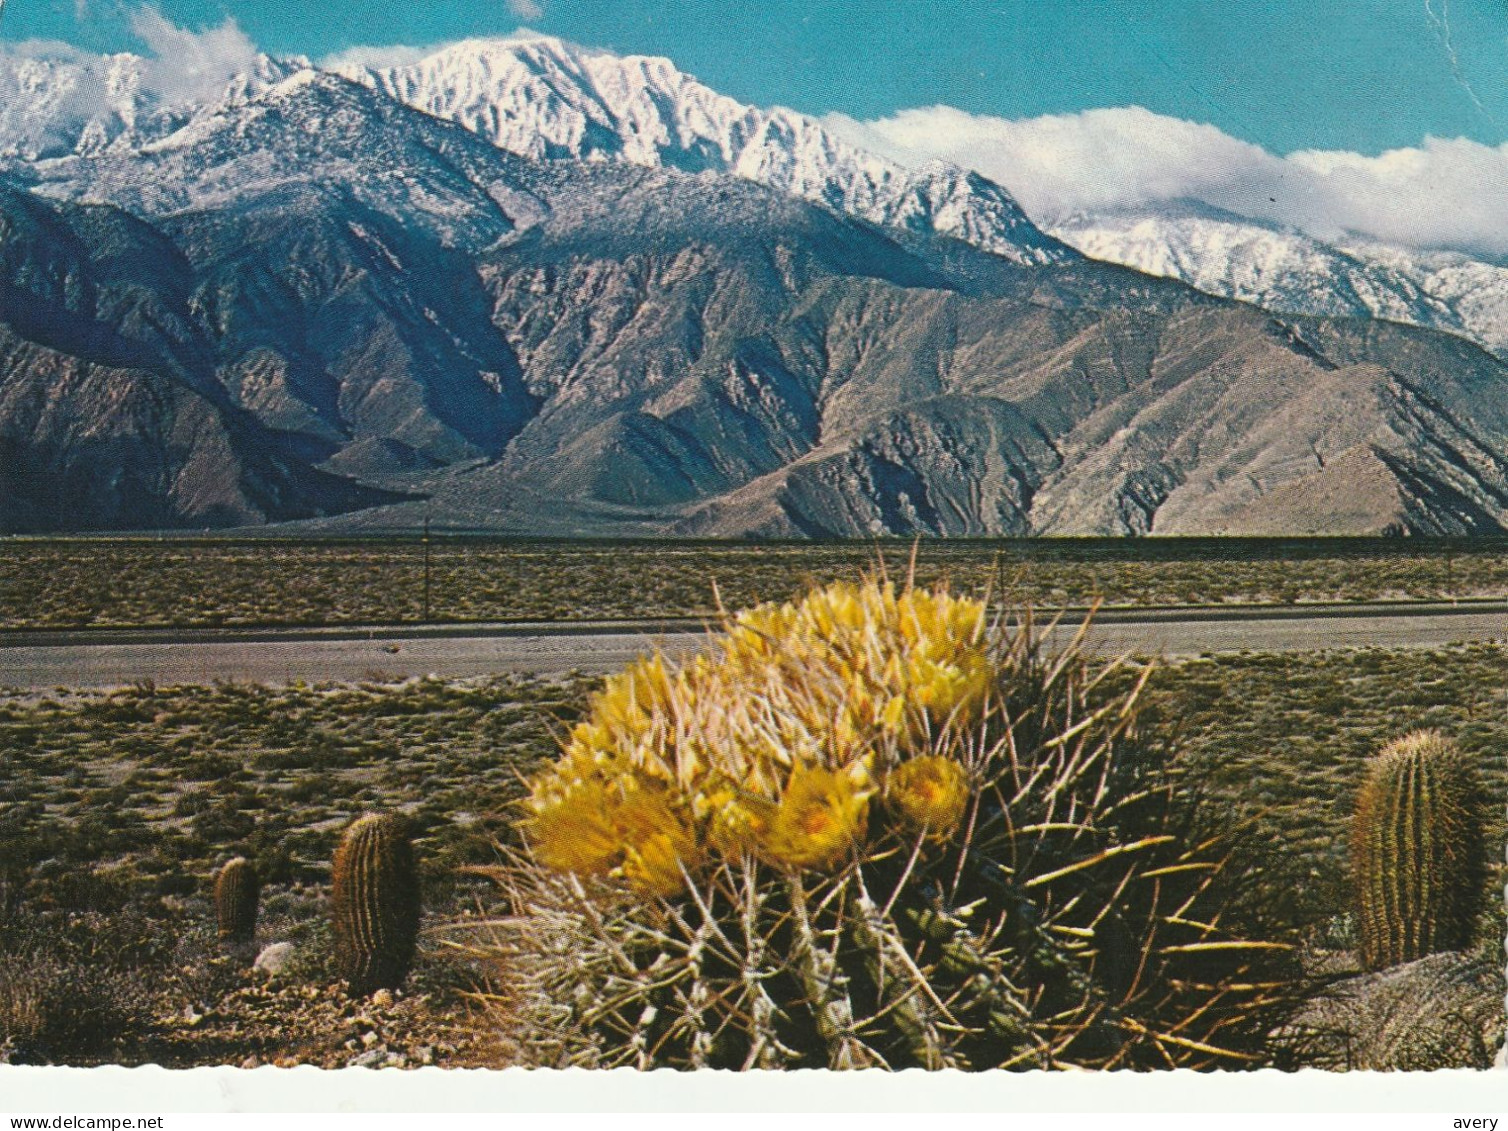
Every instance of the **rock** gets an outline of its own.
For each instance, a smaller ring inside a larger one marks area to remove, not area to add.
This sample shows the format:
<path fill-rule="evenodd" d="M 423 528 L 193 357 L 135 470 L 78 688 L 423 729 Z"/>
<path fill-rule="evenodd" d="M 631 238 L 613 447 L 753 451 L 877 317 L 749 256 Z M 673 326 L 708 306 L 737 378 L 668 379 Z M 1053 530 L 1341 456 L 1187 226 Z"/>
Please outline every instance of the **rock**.
<path fill-rule="evenodd" d="M 1331 1069 L 1421 1071 L 1448 1068 L 1489 1068 L 1503 1037 L 1504 974 L 1500 965 L 1479 955 L 1446 952 L 1370 974 L 1339 981 L 1311 1000 L 1297 1017 L 1274 1036 L 1304 1066 Z"/>
<path fill-rule="evenodd" d="M 258 953 L 253 964 L 254 969 L 270 975 L 278 974 L 286 967 L 293 957 L 296 949 L 293 943 L 287 941 L 270 944 Z"/>

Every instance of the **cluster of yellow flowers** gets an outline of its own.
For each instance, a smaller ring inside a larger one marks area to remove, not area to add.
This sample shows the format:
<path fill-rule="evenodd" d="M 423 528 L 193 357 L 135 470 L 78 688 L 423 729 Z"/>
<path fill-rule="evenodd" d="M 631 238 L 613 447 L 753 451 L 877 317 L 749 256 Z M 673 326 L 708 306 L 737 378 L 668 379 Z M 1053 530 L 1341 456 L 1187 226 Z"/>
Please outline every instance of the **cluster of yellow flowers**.
<path fill-rule="evenodd" d="M 913 834 L 942 838 L 959 826 L 972 791 L 968 771 L 950 752 L 954 740 L 982 718 L 998 673 L 988 638 L 985 605 L 979 601 L 873 581 L 832 584 L 792 603 L 764 605 L 738 615 L 713 649 L 676 668 L 655 654 L 611 678 L 593 700 L 587 720 L 576 726 L 559 761 L 533 781 L 523 828 L 537 861 L 554 869 L 621 880 L 641 891 L 670 896 L 711 853 L 734 859 L 748 852 L 782 867 L 822 869 L 840 863 L 867 833 L 872 799 L 879 798 L 894 825 Z"/>

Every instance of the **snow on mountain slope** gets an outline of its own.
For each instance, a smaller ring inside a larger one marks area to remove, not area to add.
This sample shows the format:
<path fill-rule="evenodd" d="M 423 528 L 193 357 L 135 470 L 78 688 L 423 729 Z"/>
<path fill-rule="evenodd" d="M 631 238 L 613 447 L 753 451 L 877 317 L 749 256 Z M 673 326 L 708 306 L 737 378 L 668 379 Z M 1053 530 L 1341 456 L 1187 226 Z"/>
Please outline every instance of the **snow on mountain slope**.
<path fill-rule="evenodd" d="M 594 144 L 553 162 L 524 159 L 470 128 L 338 75 L 304 66 L 155 114 L 151 99 L 125 99 L 114 138 L 0 164 L 0 465 L 39 469 L 0 501 L 0 529 L 233 524 L 395 507 L 339 521 L 410 526 L 421 510 L 461 525 L 530 531 L 862 536 L 866 534 L 1500 532 L 1508 528 L 1508 368 L 1463 339 L 1375 320 L 1280 317 L 1065 251 L 1027 223 L 1004 190 L 955 169 L 912 175 L 835 142 L 803 118 L 738 109 L 676 133 L 703 95 L 676 91 L 669 71 L 625 95 L 609 60 L 591 86 L 550 83 L 520 103 L 580 101 Z M 1228 283 L 1362 313 L 1379 303 L 1445 320 L 1475 295 L 1471 264 L 1435 271 L 1454 299 L 1416 285 L 1414 260 L 1388 265 L 1207 214 L 1178 251 L 1154 230 L 1140 252 L 1170 271 L 1247 263 Z M 987 244 L 1017 221 L 1016 260 L 1046 264 L 1027 271 L 934 230 Z M 626 158 L 632 107 L 643 109 L 640 160 Z M 920 231 L 901 233 L 828 206 L 834 203 Z M 464 89 L 451 74 L 434 91 Z"/>
<path fill-rule="evenodd" d="M 1005 190 L 976 174 L 940 163 L 913 171 L 840 141 L 812 119 L 785 109 L 760 110 L 716 93 L 663 58 L 614 55 L 582 49 L 551 38 L 463 41 L 415 63 L 388 68 L 340 67 L 338 72 L 435 116 L 460 123 L 503 148 L 535 160 L 582 159 L 733 173 L 880 224 L 949 235 L 1025 264 L 1060 261 L 1073 253 L 1035 227 Z"/>
<path fill-rule="evenodd" d="M 1508 268 L 1454 252 L 1412 250 L 1359 241 L 1331 244 L 1309 236 L 1196 204 L 1150 212 L 1071 217 L 1052 226 L 1051 232 L 1092 258 L 1121 264 L 1152 274 L 1179 279 L 1205 292 L 1246 301 L 1277 312 L 1347 317 L 1379 318 L 1437 329 L 1466 337 L 1499 356 L 1508 359 Z"/>
<path fill-rule="evenodd" d="M 199 109 L 178 128 L 150 140 L 135 138 L 135 148 L 120 143 L 97 153 L 74 154 L 29 164 L 33 191 L 59 200 L 107 202 L 143 217 L 224 208 L 277 193 L 332 185 L 385 215 L 437 235 L 446 244 L 481 250 L 537 220 L 543 208 L 528 186 L 529 166 L 454 124 L 438 121 L 337 75 L 301 68 L 280 81 L 232 96 L 218 106 Z"/>
<path fill-rule="evenodd" d="M 719 94 L 659 57 L 619 57 L 543 38 L 464 41 L 411 65 L 378 69 L 344 65 L 335 72 L 427 114 L 462 125 L 492 144 L 532 160 L 607 161 L 699 171 L 729 172 L 882 225 L 951 236 L 1024 265 L 1075 259 L 1073 251 L 1038 229 L 1003 188 L 974 173 L 940 163 L 911 170 L 840 141 L 814 120 L 785 109 L 755 109 Z M 128 54 L 99 56 L 70 51 L 50 57 L 0 54 L 0 166 L 22 167 L 28 179 L 35 165 L 84 156 L 143 154 L 199 123 L 209 128 L 257 96 L 311 69 L 305 60 L 276 60 L 263 56 L 216 97 L 199 103 L 166 100 L 149 81 L 154 61 Z"/>
<path fill-rule="evenodd" d="M 1389 269 L 1408 274 L 1417 279 L 1422 290 L 1449 308 L 1461 324 L 1461 333 L 1508 361 L 1508 266 L 1479 260 L 1457 252 L 1412 252 L 1384 245 L 1360 245 L 1353 252 L 1380 269 Z"/>
<path fill-rule="evenodd" d="M 176 101 L 155 90 L 149 78 L 151 62 L 135 54 L 93 55 L 75 51 L 50 55 L 25 55 L 0 52 L 0 161 L 34 161 L 111 151 L 128 151 L 170 133 L 221 102 L 240 102 L 308 65 L 306 60 L 281 61 L 260 54 L 247 72 L 233 77 L 209 106 L 189 101 Z"/>
<path fill-rule="evenodd" d="M 543 37 L 464 41 L 411 64 L 385 68 L 337 67 L 337 73 L 372 90 L 373 98 L 332 118 L 352 127 L 352 114 L 386 123 L 391 99 L 463 127 L 492 144 L 532 160 L 585 160 L 732 173 L 882 225 L 946 235 L 1027 265 L 1061 261 L 1079 252 L 1280 312 L 1389 319 L 1459 334 L 1508 359 L 1508 267 L 1452 252 L 1420 251 L 1354 241 L 1333 243 L 1193 203 L 1179 202 L 1148 212 L 1069 217 L 1044 232 L 1031 222 L 1006 190 L 975 173 L 939 163 L 911 170 L 843 142 L 810 118 L 785 109 L 758 110 L 713 91 L 663 58 L 612 55 Z M 113 202 L 153 210 L 215 203 L 258 179 L 305 175 L 328 155 L 304 147 L 261 170 L 236 161 L 234 139 L 257 131 L 265 94 L 313 80 L 308 61 L 257 57 L 249 72 L 230 81 L 217 97 L 199 103 L 166 99 L 151 82 L 153 59 L 70 51 L 47 57 L 0 52 L 0 167 L 53 195 Z M 179 168 L 169 154 L 218 131 L 227 173 Z M 408 192 L 396 166 L 377 170 L 388 194 Z M 444 195 L 420 191 L 415 200 L 439 201 Z"/>
<path fill-rule="evenodd" d="M 60 155 L 82 149 L 96 149 L 135 128 L 138 120 L 150 116 L 154 108 L 140 90 L 141 60 L 136 56 L 125 54 L 72 59 L 0 56 L 0 154 L 29 160 Z"/>

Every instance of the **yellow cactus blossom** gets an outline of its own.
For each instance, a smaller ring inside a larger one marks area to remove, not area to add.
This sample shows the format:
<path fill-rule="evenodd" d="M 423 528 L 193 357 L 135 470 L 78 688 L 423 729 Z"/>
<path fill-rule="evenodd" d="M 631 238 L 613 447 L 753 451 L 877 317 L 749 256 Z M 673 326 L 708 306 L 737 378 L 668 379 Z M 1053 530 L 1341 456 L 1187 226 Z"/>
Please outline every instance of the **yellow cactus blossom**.
<path fill-rule="evenodd" d="M 991 682 L 991 668 L 982 658 L 964 657 L 961 662 L 940 662 L 925 658 L 917 658 L 908 665 L 907 680 L 918 703 L 926 709 L 934 720 L 942 723 L 961 710 L 971 712 L 983 703 Z"/>
<path fill-rule="evenodd" d="M 866 831 L 868 801 L 874 790 L 866 784 L 858 784 L 852 774 L 820 767 L 798 766 L 793 773 L 776 809 L 773 820 L 760 845 L 763 854 L 777 863 L 796 868 L 823 868 L 835 864 Z"/>
<path fill-rule="evenodd" d="M 571 730 L 569 749 L 571 755 L 579 760 L 589 763 L 596 754 L 616 754 L 618 749 L 613 735 L 605 725 L 591 721 L 577 723 Z"/>
<path fill-rule="evenodd" d="M 612 802 L 612 790 L 605 782 L 588 779 L 568 788 L 556 782 L 543 783 L 551 789 L 538 789 L 528 805 L 533 811 L 523 822 L 524 832 L 535 859 L 548 868 L 589 877 L 606 875 L 621 859 L 622 846 L 616 826 L 609 813 Z"/>
<path fill-rule="evenodd" d="M 727 857 L 736 858 L 756 850 L 774 824 L 778 807 L 768 799 L 732 786 L 722 786 L 703 799 L 699 808 L 705 816 L 708 842 L 713 849 Z"/>
<path fill-rule="evenodd" d="M 885 801 L 906 828 L 916 832 L 925 832 L 933 838 L 946 837 L 956 830 L 966 810 L 970 795 L 970 785 L 966 769 L 952 758 L 936 755 L 925 755 L 905 762 L 891 772 L 886 781 Z"/>
<path fill-rule="evenodd" d="M 986 624 L 985 609 L 982 602 L 956 597 L 946 593 L 912 590 L 900 597 L 896 604 L 898 625 L 904 639 L 911 644 L 956 646 L 962 644 L 978 644 L 982 638 Z"/>
<path fill-rule="evenodd" d="M 884 729 L 892 733 L 899 732 L 902 728 L 906 704 L 905 698 L 899 694 L 890 698 L 881 712 L 880 719 Z"/>
<path fill-rule="evenodd" d="M 686 851 L 688 845 L 694 848 L 694 843 L 682 838 L 679 830 L 673 833 L 658 833 L 638 842 L 625 846 L 623 863 L 611 873 L 642 894 L 669 897 L 680 893 L 685 887 L 686 872 L 696 870 L 699 861 Z"/>
<path fill-rule="evenodd" d="M 589 777 L 568 783 L 547 775 L 526 804 L 531 813 L 522 823 L 535 860 L 549 868 L 586 877 L 615 877 L 646 893 L 671 896 L 684 886 L 682 867 L 695 868 L 701 858 L 694 833 L 669 792 L 655 783 L 629 776 L 610 781 Z"/>
<path fill-rule="evenodd" d="M 694 871 L 701 858 L 694 833 L 666 793 L 657 789 L 640 787 L 626 791 L 612 815 L 623 851 L 621 864 L 611 873 L 642 893 L 665 897 L 676 894 L 684 888 L 686 871 Z"/>
<path fill-rule="evenodd" d="M 662 658 L 657 655 L 634 662 L 620 674 L 608 678 L 592 702 L 593 719 L 610 731 L 631 732 L 648 727 L 652 708 L 664 700 L 668 681 Z"/>
<path fill-rule="evenodd" d="M 736 663 L 761 663 L 780 650 L 782 643 L 790 641 L 795 635 L 795 610 L 788 605 L 762 605 L 738 615 L 722 643 L 722 650 L 726 658 Z"/>
<path fill-rule="evenodd" d="M 889 581 L 826 585 L 798 601 L 768 604 L 737 614 L 712 650 L 677 665 L 658 653 L 609 678 L 592 700 L 587 718 L 573 727 L 560 760 L 533 782 L 527 831 L 540 863 L 588 875 L 611 874 L 648 893 L 679 891 L 682 868 L 699 863 L 702 847 L 728 857 L 750 851 L 790 867 L 822 867 L 842 859 L 864 830 L 875 778 L 911 753 L 929 755 L 945 725 L 970 726 L 983 716 L 997 673 L 983 603 L 937 591 L 898 590 Z M 895 812 L 938 835 L 956 824 L 963 784 L 952 771 L 913 757 L 919 768 L 892 773 Z"/>

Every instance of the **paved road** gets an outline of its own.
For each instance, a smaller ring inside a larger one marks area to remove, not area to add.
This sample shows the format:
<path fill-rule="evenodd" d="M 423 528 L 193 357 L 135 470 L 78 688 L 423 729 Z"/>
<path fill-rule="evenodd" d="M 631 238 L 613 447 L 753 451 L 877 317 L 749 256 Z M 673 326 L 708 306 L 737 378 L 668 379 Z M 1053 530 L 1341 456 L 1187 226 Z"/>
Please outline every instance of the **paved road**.
<path fill-rule="evenodd" d="M 215 632 L 161 632 L 9 634 L 0 639 L 0 685 L 34 689 L 117 686 L 148 678 L 163 685 L 229 680 L 266 682 L 354 680 L 431 674 L 459 678 L 509 670 L 541 672 L 617 670 L 657 642 L 669 652 L 693 650 L 704 638 L 702 632 L 670 624 L 595 631 L 578 626 L 567 632 L 517 626 L 464 626 L 240 632 L 234 640 L 217 639 Z M 1179 655 L 1248 650 L 1294 650 L 1361 646 L 1418 647 L 1465 641 L 1508 640 L 1508 605 L 1452 608 L 1447 606 L 1251 610 L 1117 611 L 1104 613 L 1092 629 L 1089 645 L 1100 654 L 1137 653 Z"/>
<path fill-rule="evenodd" d="M 149 678 L 160 685 L 209 683 L 218 680 L 251 682 L 352 681 L 432 674 L 450 677 L 476 676 L 506 670 L 541 672 L 583 671 L 606 672 L 619 669 L 652 646 L 650 637 L 639 634 L 605 634 L 597 635 L 477 637 L 339 640 L 220 643 L 74 645 L 0 648 L 0 685 L 28 688 L 115 686 Z M 693 636 L 681 634 L 665 638 L 668 645 L 685 649 Z"/>

